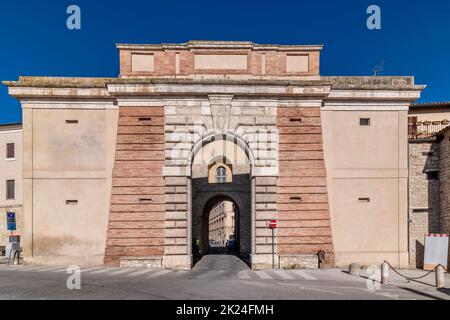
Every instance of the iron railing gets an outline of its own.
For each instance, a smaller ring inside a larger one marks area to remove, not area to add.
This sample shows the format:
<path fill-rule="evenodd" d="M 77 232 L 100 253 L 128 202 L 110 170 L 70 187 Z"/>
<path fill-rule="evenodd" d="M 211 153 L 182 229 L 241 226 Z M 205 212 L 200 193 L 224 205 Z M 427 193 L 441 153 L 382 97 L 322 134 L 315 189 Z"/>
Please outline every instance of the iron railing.
<path fill-rule="evenodd" d="M 434 137 L 438 133 L 449 126 L 450 122 L 449 120 L 435 121 L 413 121 L 416 120 L 410 117 L 408 127 L 408 133 L 409 139 L 425 139 Z"/>

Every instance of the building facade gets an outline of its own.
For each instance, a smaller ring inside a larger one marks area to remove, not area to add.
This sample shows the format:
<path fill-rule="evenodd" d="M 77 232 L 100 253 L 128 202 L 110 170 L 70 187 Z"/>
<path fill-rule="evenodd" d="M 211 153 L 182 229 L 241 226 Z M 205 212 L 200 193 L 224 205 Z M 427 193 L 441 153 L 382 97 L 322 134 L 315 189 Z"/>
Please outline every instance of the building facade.
<path fill-rule="evenodd" d="M 410 139 L 421 140 L 429 138 L 433 138 L 436 133 L 442 130 L 450 125 L 450 102 L 440 102 L 434 103 L 421 103 L 415 104 L 410 107 L 408 128 Z"/>
<path fill-rule="evenodd" d="M 0 246 L 5 246 L 8 241 L 8 236 L 12 233 L 7 228 L 7 220 L 6 216 L 7 212 L 12 212 L 16 213 L 16 229 L 13 234 L 22 234 L 23 217 L 22 198 L 22 124 L 6 124 L 0 126 L 0 175 L 1 179 L 0 186 Z"/>
<path fill-rule="evenodd" d="M 235 217 L 234 206 L 232 202 L 228 201 L 224 201 L 214 206 L 209 214 L 209 240 L 214 240 L 216 244 L 226 245 L 227 240 L 234 239 L 235 229 Z"/>
<path fill-rule="evenodd" d="M 410 267 L 423 268 L 424 260 L 425 238 L 427 234 L 450 234 L 449 212 L 450 190 L 450 178 L 448 172 L 450 168 L 450 137 L 449 128 L 450 124 L 448 115 L 450 111 L 450 103 L 428 103 L 413 105 L 410 110 L 409 133 L 409 234 Z"/>
<path fill-rule="evenodd" d="M 260 45 L 249 42 L 226 42 L 192 41 L 184 44 L 140 45 L 118 45 L 120 60 L 120 76 L 116 78 L 69 78 L 21 77 L 19 81 L 5 82 L 11 95 L 20 99 L 23 111 L 24 159 L 23 163 L 24 251 L 26 261 L 42 263 L 103 263 L 117 265 L 139 265 L 189 269 L 192 265 L 192 243 L 199 239 L 202 252 L 207 254 L 208 214 L 217 203 L 230 200 L 238 210 L 236 236 L 240 253 L 249 257 L 252 268 L 272 267 L 271 231 L 266 224 L 271 219 L 279 220 L 275 238 L 276 266 L 317 266 L 317 253 L 324 250 L 327 266 L 344 266 L 350 263 L 377 264 L 386 259 L 396 266 L 408 266 L 408 108 L 419 96 L 424 86 L 415 85 L 413 77 L 325 77 L 320 75 L 320 54 L 322 46 L 300 46 Z"/>
<path fill-rule="evenodd" d="M 409 172 L 409 229 L 410 263 L 411 267 L 419 268 L 423 268 L 425 237 L 428 234 L 438 234 L 442 232 L 441 223 L 441 211 L 440 194 L 441 188 L 439 175 L 441 170 L 440 165 L 440 145 L 435 137 L 426 139 L 414 139 L 410 141 L 409 148 L 409 157 L 410 161 Z"/>
<path fill-rule="evenodd" d="M 426 103 L 417 103 L 413 104 L 410 108 L 409 114 L 411 118 L 415 118 L 417 122 L 418 121 L 423 122 L 427 121 L 432 122 L 437 121 L 441 121 L 445 120 L 450 121 L 450 102 L 428 102 Z"/>

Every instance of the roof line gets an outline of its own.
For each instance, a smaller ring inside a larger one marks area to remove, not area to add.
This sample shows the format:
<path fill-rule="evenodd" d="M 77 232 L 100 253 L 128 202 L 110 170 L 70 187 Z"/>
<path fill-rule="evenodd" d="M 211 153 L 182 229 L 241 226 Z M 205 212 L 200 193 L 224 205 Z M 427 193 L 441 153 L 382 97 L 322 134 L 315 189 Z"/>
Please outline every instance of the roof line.
<path fill-rule="evenodd" d="M 138 44 L 120 43 L 116 43 L 116 47 L 119 49 L 150 49 L 159 50 L 167 48 L 168 49 L 178 49 L 201 48 L 221 48 L 225 49 L 230 48 L 250 48 L 262 50 L 278 49 L 283 50 L 323 50 L 323 44 L 288 45 L 274 44 L 257 44 L 250 41 L 208 41 L 196 40 L 182 43 L 171 43 L 149 44 Z"/>

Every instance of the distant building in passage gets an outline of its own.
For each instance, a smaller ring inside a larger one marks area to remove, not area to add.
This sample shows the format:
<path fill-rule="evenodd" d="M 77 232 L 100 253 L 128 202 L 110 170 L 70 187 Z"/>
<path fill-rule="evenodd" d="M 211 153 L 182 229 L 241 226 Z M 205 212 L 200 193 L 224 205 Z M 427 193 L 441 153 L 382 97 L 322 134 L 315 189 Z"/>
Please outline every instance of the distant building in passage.
<path fill-rule="evenodd" d="M 229 201 L 223 201 L 216 205 L 211 211 L 209 217 L 209 239 L 215 241 L 216 243 L 225 245 L 226 241 L 234 238 L 235 228 L 235 211 L 233 203 Z"/>
<path fill-rule="evenodd" d="M 4 124 L 0 126 L 0 215 L 0 246 L 4 246 L 7 242 L 10 231 L 7 230 L 6 215 L 7 212 L 16 212 L 17 230 L 13 233 L 21 234 L 23 221 L 22 194 L 22 124 Z"/>

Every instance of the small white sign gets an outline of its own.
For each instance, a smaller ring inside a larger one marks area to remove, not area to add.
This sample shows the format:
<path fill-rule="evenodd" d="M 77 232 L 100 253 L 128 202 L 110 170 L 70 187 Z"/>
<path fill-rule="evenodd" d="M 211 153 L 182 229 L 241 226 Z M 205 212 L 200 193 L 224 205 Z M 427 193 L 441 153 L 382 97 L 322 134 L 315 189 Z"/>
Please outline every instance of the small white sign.
<path fill-rule="evenodd" d="M 425 241 L 424 267 L 424 270 L 431 270 L 440 264 L 447 268 L 448 261 L 448 257 L 449 253 L 448 248 L 449 240 L 449 236 L 445 234 L 430 234 L 426 236 Z"/>

